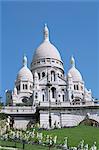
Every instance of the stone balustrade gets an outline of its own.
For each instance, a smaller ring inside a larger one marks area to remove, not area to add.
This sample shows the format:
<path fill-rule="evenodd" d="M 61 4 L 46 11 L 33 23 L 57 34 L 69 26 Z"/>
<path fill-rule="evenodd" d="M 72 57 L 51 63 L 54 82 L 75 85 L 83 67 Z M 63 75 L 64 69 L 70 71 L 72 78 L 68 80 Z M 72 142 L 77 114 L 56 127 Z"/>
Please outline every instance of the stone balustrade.
<path fill-rule="evenodd" d="M 99 104 L 92 103 L 88 102 L 84 104 L 80 103 L 82 104 L 77 104 L 75 105 L 71 104 L 68 102 L 49 102 L 51 103 L 47 102 L 40 102 L 39 108 L 40 107 L 50 107 L 48 106 L 53 107 L 89 107 L 94 106 L 99 107 Z"/>
<path fill-rule="evenodd" d="M 5 106 L 7 107 L 3 107 L 0 113 L 13 114 L 34 114 L 36 111 L 37 110 L 33 107 L 17 107 L 11 106 L 13 107 L 9 107 Z"/>

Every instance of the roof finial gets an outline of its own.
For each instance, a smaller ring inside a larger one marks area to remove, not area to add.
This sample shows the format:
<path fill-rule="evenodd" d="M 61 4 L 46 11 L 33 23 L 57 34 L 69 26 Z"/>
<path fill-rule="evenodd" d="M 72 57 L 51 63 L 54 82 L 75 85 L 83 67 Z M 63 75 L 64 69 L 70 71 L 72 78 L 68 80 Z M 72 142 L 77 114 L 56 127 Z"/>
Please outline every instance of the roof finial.
<path fill-rule="evenodd" d="M 70 62 L 73 68 L 74 66 L 75 68 L 75 60 L 73 56 L 73 54 L 70 61 Z"/>
<path fill-rule="evenodd" d="M 46 23 L 45 22 L 44 31 L 44 39 L 45 41 L 49 41 L 49 31 Z"/>
<path fill-rule="evenodd" d="M 27 58 L 25 54 L 24 53 L 23 62 L 23 66 L 26 66 L 27 68 Z"/>

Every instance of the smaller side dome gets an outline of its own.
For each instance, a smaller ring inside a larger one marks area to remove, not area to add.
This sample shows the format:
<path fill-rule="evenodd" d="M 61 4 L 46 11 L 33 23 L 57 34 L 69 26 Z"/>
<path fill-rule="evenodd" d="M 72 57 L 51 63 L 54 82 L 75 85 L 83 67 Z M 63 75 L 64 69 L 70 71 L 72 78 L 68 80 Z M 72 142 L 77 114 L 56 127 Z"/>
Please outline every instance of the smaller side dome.
<path fill-rule="evenodd" d="M 71 74 L 73 81 L 82 81 L 82 77 L 80 73 L 77 69 L 72 67 L 69 71 L 68 73 Z"/>
<path fill-rule="evenodd" d="M 74 82 L 75 81 L 82 81 L 82 77 L 80 72 L 76 69 L 75 64 L 75 60 L 73 56 L 71 58 L 71 64 L 72 66 L 68 72 L 68 75 L 71 75 Z"/>
<path fill-rule="evenodd" d="M 33 82 L 33 76 L 31 72 L 27 66 L 27 57 L 25 55 L 23 58 L 23 66 L 18 73 L 17 77 L 17 81 L 28 81 Z"/>

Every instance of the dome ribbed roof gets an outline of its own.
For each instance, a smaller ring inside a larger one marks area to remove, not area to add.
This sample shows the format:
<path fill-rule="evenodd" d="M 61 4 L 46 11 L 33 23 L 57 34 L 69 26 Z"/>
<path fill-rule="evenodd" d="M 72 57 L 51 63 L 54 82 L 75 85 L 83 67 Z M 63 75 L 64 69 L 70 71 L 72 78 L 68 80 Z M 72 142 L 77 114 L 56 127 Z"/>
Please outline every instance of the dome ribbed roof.
<path fill-rule="evenodd" d="M 49 31 L 47 25 L 45 25 L 44 30 L 44 40 L 42 44 L 41 42 L 41 45 L 36 49 L 33 57 L 33 61 L 34 61 L 44 58 L 52 58 L 57 60 L 62 61 L 61 58 L 61 57 L 57 49 L 49 40 Z"/>
<path fill-rule="evenodd" d="M 27 57 L 25 55 L 23 58 L 23 66 L 18 73 L 17 77 L 17 81 L 28 81 L 33 82 L 33 76 L 30 70 L 28 69 L 27 64 Z"/>
<path fill-rule="evenodd" d="M 44 41 L 36 50 L 33 57 L 33 61 L 35 61 L 39 59 L 46 58 L 51 58 L 56 59 L 60 61 L 61 61 L 61 58 L 59 53 L 57 49 L 54 45 L 49 42 L 51 41 Z"/>
<path fill-rule="evenodd" d="M 68 75 L 71 75 L 74 82 L 75 81 L 82 81 L 82 77 L 80 72 L 76 69 L 75 64 L 75 60 L 73 56 L 71 57 L 71 61 L 70 61 L 72 66 L 70 70 L 68 71 Z"/>
<path fill-rule="evenodd" d="M 79 71 L 74 67 L 72 67 L 68 72 L 68 74 L 71 74 L 73 81 L 82 81 L 82 77 Z"/>
<path fill-rule="evenodd" d="M 25 66 L 21 68 L 17 76 L 17 81 L 27 81 L 27 80 L 31 82 L 33 82 L 33 76 L 30 70 Z"/>

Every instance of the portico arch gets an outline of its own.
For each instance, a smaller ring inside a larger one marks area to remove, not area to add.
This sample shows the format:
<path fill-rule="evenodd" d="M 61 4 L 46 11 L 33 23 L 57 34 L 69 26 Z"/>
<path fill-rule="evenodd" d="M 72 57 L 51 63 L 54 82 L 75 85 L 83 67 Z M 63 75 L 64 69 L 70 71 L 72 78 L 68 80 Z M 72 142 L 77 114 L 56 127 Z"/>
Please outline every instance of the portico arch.
<path fill-rule="evenodd" d="M 86 118 L 80 122 L 79 125 L 82 125 L 80 124 L 85 125 L 94 126 L 99 127 L 99 122 L 96 121 L 96 120 L 88 118 Z"/>

